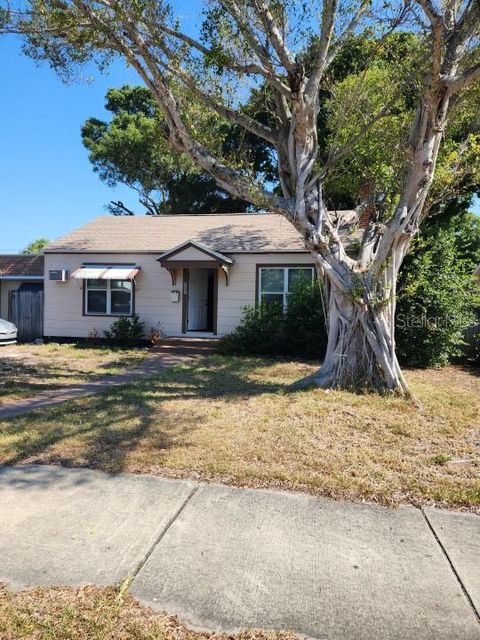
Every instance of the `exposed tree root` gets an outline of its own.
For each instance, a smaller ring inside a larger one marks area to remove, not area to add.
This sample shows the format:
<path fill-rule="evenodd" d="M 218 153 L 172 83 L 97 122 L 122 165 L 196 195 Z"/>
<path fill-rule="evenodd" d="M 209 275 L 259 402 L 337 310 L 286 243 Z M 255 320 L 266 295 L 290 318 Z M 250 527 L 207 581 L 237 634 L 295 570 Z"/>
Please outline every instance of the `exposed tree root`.
<path fill-rule="evenodd" d="M 312 386 L 325 389 L 340 389 L 358 392 L 374 392 L 382 394 L 392 394 L 402 397 L 410 398 L 411 394 L 399 365 L 395 352 L 393 333 L 394 328 L 391 318 L 394 311 L 393 303 L 384 305 L 366 304 L 365 299 L 370 295 L 370 291 L 356 303 L 337 289 L 331 286 L 328 306 L 329 322 L 329 335 L 325 361 L 318 371 L 293 384 L 291 389 L 300 389 Z"/>
<path fill-rule="evenodd" d="M 390 389 L 383 387 L 379 388 L 370 384 L 355 384 L 343 385 L 336 381 L 333 375 L 329 374 L 323 374 L 321 369 L 315 373 L 300 379 L 289 386 L 290 391 L 297 391 L 314 387 L 321 389 L 344 390 L 356 393 L 375 393 L 385 395 L 395 395 L 412 401 L 417 408 L 421 409 L 422 405 L 409 389 L 406 391 L 401 387 L 394 389 Z"/>

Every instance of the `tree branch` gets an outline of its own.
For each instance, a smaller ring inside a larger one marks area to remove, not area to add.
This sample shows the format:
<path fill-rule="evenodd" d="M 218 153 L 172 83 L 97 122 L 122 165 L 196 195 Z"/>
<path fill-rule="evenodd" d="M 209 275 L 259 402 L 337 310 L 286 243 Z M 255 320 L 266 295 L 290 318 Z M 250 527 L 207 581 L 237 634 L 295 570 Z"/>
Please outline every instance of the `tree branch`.
<path fill-rule="evenodd" d="M 291 92 L 289 87 L 282 80 L 276 71 L 271 59 L 267 50 L 258 39 L 255 33 L 245 19 L 245 15 L 238 6 L 236 0 L 219 0 L 224 8 L 234 21 L 240 31 L 254 52 L 263 67 L 266 71 L 266 78 L 270 85 L 282 96 L 287 99 L 291 99 Z"/>
<path fill-rule="evenodd" d="M 261 64 L 250 62 L 246 62 L 243 64 L 237 64 L 230 60 L 226 60 L 224 64 L 228 69 L 241 74 L 248 74 L 259 75 L 270 81 L 273 81 L 277 87 L 283 92 L 288 92 L 288 87 L 277 78 L 272 76 L 271 72 Z M 207 47 L 193 38 L 184 33 L 165 25 L 158 25 L 159 30 L 166 34 L 179 40 L 202 54 L 205 58 L 209 57 L 213 57 L 213 52 Z"/>
<path fill-rule="evenodd" d="M 480 79 L 480 62 L 466 70 L 461 75 L 455 76 L 450 76 L 442 78 L 443 83 L 449 90 L 451 94 L 456 94 L 469 85 Z"/>
<path fill-rule="evenodd" d="M 444 20 L 442 14 L 437 12 L 431 0 L 416 0 L 417 2 L 422 8 L 431 25 L 432 46 L 431 57 L 432 55 L 431 78 L 432 85 L 431 90 L 435 90 L 440 80 L 441 72 L 443 48 Z"/>
<path fill-rule="evenodd" d="M 157 61 L 150 51 L 138 30 L 137 23 L 133 23 L 117 4 L 113 8 L 109 0 L 101 0 L 102 4 L 113 12 L 112 23 L 123 31 L 123 38 L 119 38 L 114 28 L 99 16 L 99 12 L 94 12 L 85 0 L 73 0 L 77 9 L 93 23 L 102 32 L 106 32 L 131 65 L 135 68 L 150 90 L 165 118 L 169 132 L 169 139 L 173 146 L 188 156 L 200 167 L 212 175 L 219 185 L 240 199 L 246 200 L 258 206 L 268 207 L 288 217 L 290 208 L 285 200 L 270 193 L 257 184 L 253 184 L 250 179 L 225 164 L 205 147 L 192 137 L 179 111 L 175 100 L 157 65 Z M 126 44 L 126 34 L 131 40 L 136 50 Z M 146 66 L 140 61 L 139 55 Z"/>
<path fill-rule="evenodd" d="M 253 6 L 254 10 L 264 26 L 266 36 L 276 52 L 281 63 L 287 71 L 291 71 L 295 63 L 295 60 L 287 45 L 281 32 L 277 25 L 273 16 L 265 0 L 253 0 Z"/>
<path fill-rule="evenodd" d="M 363 138 L 374 125 L 383 118 L 389 115 L 391 109 L 401 94 L 400 87 L 378 113 L 370 118 L 368 122 L 362 126 L 359 132 L 349 139 L 347 144 L 341 146 L 331 153 L 319 172 L 309 180 L 309 188 L 319 180 L 323 181 L 330 170 L 343 158 L 354 151 L 356 143 Z"/>
<path fill-rule="evenodd" d="M 195 95 L 209 107 L 220 115 L 246 129 L 258 137 L 263 139 L 272 144 L 276 144 L 278 136 L 276 131 L 271 128 L 240 112 L 224 105 L 210 95 L 200 89 L 197 82 L 193 79 L 191 75 L 181 68 L 178 63 L 173 66 L 172 62 L 157 61 L 174 76 L 180 79 L 186 87 L 192 91 Z M 170 50 L 164 45 L 160 45 L 167 57 L 168 61 L 173 61 L 175 58 Z"/>
<path fill-rule="evenodd" d="M 314 98 L 318 92 L 320 82 L 322 78 L 328 62 L 328 55 L 331 41 L 334 30 L 335 21 L 337 6 L 337 0 L 325 0 L 323 4 L 320 39 L 318 51 L 315 57 L 312 71 L 308 80 L 305 92 L 310 100 Z"/>
<path fill-rule="evenodd" d="M 348 39 L 354 32 L 367 8 L 370 4 L 370 0 L 362 0 L 349 23 L 340 36 L 338 37 L 333 45 L 331 44 L 334 28 L 335 18 L 337 10 L 337 0 L 326 0 L 323 6 L 320 43 L 319 50 L 313 65 L 313 69 L 307 87 L 307 93 L 312 97 L 316 90 L 317 92 L 321 80 L 325 72 L 339 53 Z"/>
<path fill-rule="evenodd" d="M 416 0 L 417 2 L 422 8 L 432 27 L 439 22 L 443 22 L 443 17 L 441 13 L 437 11 L 432 1 L 430 0 Z"/>
<path fill-rule="evenodd" d="M 113 201 L 113 199 L 108 207 L 107 207 L 114 216 L 121 216 L 123 215 L 134 216 L 135 212 L 127 207 L 122 201 Z"/>

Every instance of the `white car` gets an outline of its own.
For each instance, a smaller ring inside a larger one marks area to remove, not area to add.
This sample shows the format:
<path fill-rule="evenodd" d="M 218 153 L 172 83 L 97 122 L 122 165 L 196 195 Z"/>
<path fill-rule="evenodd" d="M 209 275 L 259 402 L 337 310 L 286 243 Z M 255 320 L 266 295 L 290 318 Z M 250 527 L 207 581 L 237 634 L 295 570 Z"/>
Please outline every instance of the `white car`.
<path fill-rule="evenodd" d="M 0 318 L 0 345 L 4 345 L 15 344 L 17 341 L 17 327 L 12 323 Z"/>

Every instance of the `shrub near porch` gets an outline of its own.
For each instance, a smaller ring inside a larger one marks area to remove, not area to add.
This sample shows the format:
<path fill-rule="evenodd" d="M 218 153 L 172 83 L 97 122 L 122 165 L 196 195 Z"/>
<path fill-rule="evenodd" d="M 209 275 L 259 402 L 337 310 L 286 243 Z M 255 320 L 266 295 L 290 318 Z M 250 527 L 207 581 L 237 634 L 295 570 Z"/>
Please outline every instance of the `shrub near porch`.
<path fill-rule="evenodd" d="M 479 454 L 480 428 L 480 378 L 475 370 L 450 367 L 439 370 L 407 371 L 408 378 L 423 407 L 402 399 L 312 389 L 298 393 L 287 390 L 291 382 L 314 371 L 314 366 L 306 363 L 215 356 L 188 366 L 179 366 L 156 377 L 108 393 L 40 411 L 0 424 L 0 461 L 6 463 L 38 462 L 90 467 L 115 472 L 125 471 L 212 480 L 247 486 L 277 487 L 354 500 L 373 500 L 384 504 L 431 503 L 480 510 Z"/>

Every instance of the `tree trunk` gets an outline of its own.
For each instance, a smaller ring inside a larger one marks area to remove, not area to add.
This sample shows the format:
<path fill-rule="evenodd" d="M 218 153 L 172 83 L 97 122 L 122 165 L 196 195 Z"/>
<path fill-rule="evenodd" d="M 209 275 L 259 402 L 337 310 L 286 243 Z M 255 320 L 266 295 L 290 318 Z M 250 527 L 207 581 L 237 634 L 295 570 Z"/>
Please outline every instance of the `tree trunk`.
<path fill-rule="evenodd" d="M 328 315 L 328 340 L 325 358 L 321 368 L 314 374 L 297 382 L 294 386 L 298 388 L 313 385 L 323 388 L 344 389 L 359 391 L 373 391 L 381 393 L 393 393 L 404 396 L 411 395 L 400 368 L 395 351 L 394 325 L 395 307 L 395 285 L 397 273 L 390 265 L 384 272 L 379 288 L 378 280 L 375 286 L 371 285 L 372 279 L 370 274 L 359 274 L 353 286 L 346 292 L 328 279 L 325 286 L 326 308 Z"/>

